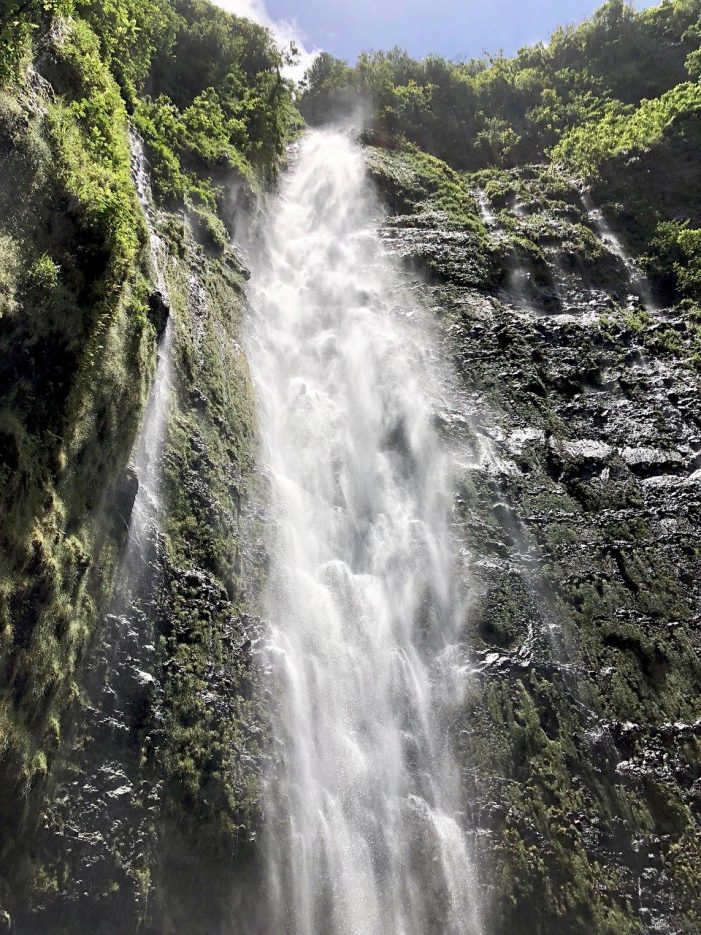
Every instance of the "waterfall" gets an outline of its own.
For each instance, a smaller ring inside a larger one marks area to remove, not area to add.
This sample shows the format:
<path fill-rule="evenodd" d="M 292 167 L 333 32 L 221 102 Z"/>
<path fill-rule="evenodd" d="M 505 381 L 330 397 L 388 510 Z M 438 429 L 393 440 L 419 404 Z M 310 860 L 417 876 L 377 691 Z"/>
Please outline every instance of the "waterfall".
<path fill-rule="evenodd" d="M 129 560 L 129 552 L 137 547 L 136 543 L 147 531 L 157 529 L 161 505 L 160 460 L 165 445 L 167 426 L 167 416 L 172 390 L 172 352 L 173 332 L 171 319 L 167 316 L 162 332 L 158 336 L 158 352 L 155 377 L 149 397 L 142 427 L 132 457 L 133 466 L 139 482 L 139 490 L 136 497 L 123 564 Z M 167 250 L 157 230 L 149 176 L 142 141 L 133 135 L 130 139 L 133 154 L 132 171 L 140 203 L 147 223 L 151 263 L 160 300 L 166 309 L 170 305 L 166 278 Z M 121 574 L 120 579 L 134 576 Z"/>
<path fill-rule="evenodd" d="M 400 270 L 384 252 L 378 229 L 379 216 L 360 149 L 346 133 L 324 129 L 304 137 L 271 214 L 252 279 L 249 354 L 261 406 L 263 456 L 272 487 L 270 561 L 266 612 L 270 621 L 269 672 L 274 749 L 265 792 L 269 917 L 262 930 L 287 935 L 429 935 L 476 935 L 481 931 L 467 841 L 468 820 L 461 808 L 449 721 L 462 700 L 467 662 L 460 641 L 466 614 L 465 569 L 460 567 L 461 544 L 452 515 L 455 465 L 449 446 L 436 429 L 436 414 L 447 383 L 429 316 L 402 285 Z"/>
<path fill-rule="evenodd" d="M 631 290 L 640 300 L 644 309 L 649 312 L 655 312 L 657 308 L 648 279 L 645 277 L 627 251 L 623 243 L 608 223 L 602 210 L 595 206 L 590 194 L 585 191 L 581 196 L 583 206 L 590 220 L 604 245 L 620 262 L 625 270 Z"/>

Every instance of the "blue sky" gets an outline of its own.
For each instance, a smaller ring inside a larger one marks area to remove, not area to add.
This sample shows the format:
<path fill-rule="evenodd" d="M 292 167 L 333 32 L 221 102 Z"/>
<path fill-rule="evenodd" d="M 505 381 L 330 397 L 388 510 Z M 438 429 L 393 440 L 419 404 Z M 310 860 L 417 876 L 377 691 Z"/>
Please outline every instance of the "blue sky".
<path fill-rule="evenodd" d="M 601 4 L 595 0 L 264 0 L 269 19 L 294 24 L 306 47 L 324 49 L 335 55 L 353 61 L 361 49 L 388 48 L 399 45 L 417 57 L 432 52 L 451 58 L 479 56 L 483 52 L 495 52 L 502 49 L 509 55 L 522 46 L 548 37 L 556 26 L 579 21 L 592 13 Z M 640 0 L 638 7 L 654 6 L 658 0 Z"/>

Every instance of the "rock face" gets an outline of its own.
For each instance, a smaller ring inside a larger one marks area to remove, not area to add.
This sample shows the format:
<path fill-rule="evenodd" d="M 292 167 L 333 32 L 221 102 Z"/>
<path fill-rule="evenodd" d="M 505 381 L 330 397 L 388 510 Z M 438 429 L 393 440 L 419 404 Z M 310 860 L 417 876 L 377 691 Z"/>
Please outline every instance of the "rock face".
<path fill-rule="evenodd" d="M 386 243 L 417 268 L 428 268 L 430 285 L 416 284 L 442 324 L 445 349 L 462 376 L 480 467 L 465 472 L 458 516 L 471 546 L 473 602 L 465 637 L 474 647 L 475 685 L 455 737 L 465 764 L 465 796 L 489 910 L 489 932 L 698 932 L 699 798 L 701 791 L 698 522 L 701 505 L 698 339 L 691 325 L 675 310 L 644 308 L 629 269 L 602 241 L 575 188 L 536 170 L 503 174 L 510 186 L 518 185 L 527 204 L 487 205 L 485 231 L 476 257 L 474 232 L 459 234 L 450 216 L 435 213 L 430 199 L 386 220 Z M 528 241 L 509 277 L 490 289 L 476 275 L 509 237 Z M 411 202 L 397 197 L 397 177 L 388 154 L 368 154 L 381 194 L 388 189 L 394 210 Z"/>
<path fill-rule="evenodd" d="M 59 138 L 50 131 L 51 119 L 67 119 L 68 107 L 53 94 L 62 90 L 57 68 L 75 53 L 67 36 L 48 36 L 42 53 L 57 71 L 55 90 L 38 73 L 17 96 L 3 90 L 0 103 L 0 269 L 11 271 L 0 316 L 0 498 L 2 518 L 0 537 L 0 806 L 3 830 L 0 852 L 0 904 L 11 916 L 30 901 L 34 887 L 51 886 L 35 861 L 36 836 L 53 766 L 64 749 L 70 711 L 80 690 L 95 625 L 107 605 L 136 494 L 136 484 L 127 464 L 152 372 L 153 334 L 139 308 L 145 227 L 129 172 L 125 112 L 108 71 L 97 64 L 89 76 L 113 107 L 110 130 L 102 154 L 112 173 L 102 195 L 119 199 L 123 209 L 119 224 L 113 217 L 108 232 L 76 192 L 75 178 L 69 178 Z M 90 167 L 104 179 L 108 169 L 95 161 Z M 124 145 L 109 149 L 116 138 Z"/>
<path fill-rule="evenodd" d="M 160 245 L 167 299 L 160 293 L 163 325 L 155 380 L 134 455 L 137 475 L 129 471 L 115 498 L 115 510 L 128 529 L 114 595 L 90 651 L 79 703 L 72 713 L 70 737 L 53 769 L 54 787 L 45 807 L 44 829 L 35 835 L 33 845 L 41 874 L 28 911 L 20 905 L 11 913 L 20 932 L 210 931 L 221 926 L 238 899 L 237 888 L 257 866 L 252 844 L 259 819 L 258 790 L 264 731 L 252 654 L 257 625 L 249 610 L 255 607 L 257 588 L 255 523 L 246 517 L 255 483 L 253 460 L 254 425 L 250 380 L 238 339 L 244 305 L 240 264 L 227 253 L 207 254 L 182 219 L 149 206 L 149 222 Z M 251 525 L 244 542 L 240 531 Z"/>
<path fill-rule="evenodd" d="M 184 211 L 161 211 L 152 201 L 143 151 L 131 143 L 124 107 L 114 111 L 123 202 L 131 212 L 133 255 L 116 282 L 111 267 L 116 250 L 84 216 L 85 205 L 63 188 L 63 174 L 52 174 L 47 102 L 60 114 L 61 98 L 7 96 L 0 103 L 1 178 L 0 245 L 10 252 L 12 277 L 0 316 L 2 405 L 0 409 L 0 496 L 5 509 L 0 546 L 0 659 L 4 678 L 0 698 L 0 805 L 4 835 L 0 847 L 0 923 L 19 933 L 211 931 L 222 926 L 255 859 L 251 846 L 259 818 L 258 792 L 264 731 L 254 671 L 258 571 L 254 460 L 254 410 L 247 364 L 239 343 L 246 272 L 230 249 L 202 243 Z M 64 51 L 57 46 L 51 57 L 57 76 Z M 116 87 L 106 68 L 98 75 L 112 91 Z"/>

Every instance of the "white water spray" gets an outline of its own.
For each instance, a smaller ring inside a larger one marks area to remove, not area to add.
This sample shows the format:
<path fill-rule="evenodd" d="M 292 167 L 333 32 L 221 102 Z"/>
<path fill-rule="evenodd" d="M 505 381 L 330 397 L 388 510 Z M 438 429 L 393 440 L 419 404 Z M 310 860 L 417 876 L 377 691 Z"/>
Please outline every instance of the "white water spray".
<path fill-rule="evenodd" d="M 135 548 L 134 539 L 140 539 L 148 530 L 152 533 L 157 526 L 161 505 L 160 462 L 165 444 L 167 429 L 167 414 L 172 393 L 172 355 L 173 333 L 172 323 L 169 316 L 159 341 L 156 371 L 147 406 L 141 431 L 132 456 L 133 466 L 139 482 L 139 488 L 134 505 L 125 557 L 128 562 L 130 550 Z M 166 278 L 167 250 L 157 230 L 151 187 L 142 141 L 134 136 L 130 140 L 133 155 L 132 170 L 139 200 L 148 226 L 150 254 L 156 284 L 161 298 L 167 307 L 170 303 Z"/>
<path fill-rule="evenodd" d="M 442 378 L 427 313 L 403 294 L 397 269 L 385 254 L 377 228 L 377 212 L 359 148 L 343 133 L 319 130 L 305 137 L 278 199 L 253 281 L 254 320 L 249 343 L 251 364 L 261 400 L 263 437 L 272 485 L 273 530 L 267 612 L 271 621 L 272 723 L 276 751 L 266 794 L 270 916 L 264 931 L 288 935 L 477 935 L 480 930 L 448 721 L 461 702 L 465 661 L 458 645 L 465 618 L 465 599 L 452 524 L 452 461 L 433 424 Z"/>

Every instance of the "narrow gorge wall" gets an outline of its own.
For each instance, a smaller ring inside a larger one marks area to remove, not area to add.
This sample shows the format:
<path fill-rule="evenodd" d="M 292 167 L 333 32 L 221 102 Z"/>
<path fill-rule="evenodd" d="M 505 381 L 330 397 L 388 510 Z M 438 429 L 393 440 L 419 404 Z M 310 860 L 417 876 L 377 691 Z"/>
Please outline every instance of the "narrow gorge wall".
<path fill-rule="evenodd" d="M 154 275 L 163 329 L 157 346 L 158 363 L 141 430 L 135 438 L 134 460 L 138 486 L 123 558 L 115 577 L 116 593 L 96 627 L 83 677 L 80 704 L 70 713 L 68 739 L 53 770 L 54 783 L 43 820 L 46 828 L 34 836 L 33 850 L 40 861 L 29 913 L 18 906 L 13 914 L 20 931 L 113 931 L 122 926 L 170 931 L 207 931 L 226 917 L 234 866 L 242 862 L 257 821 L 261 720 L 254 697 L 250 650 L 255 623 L 244 611 L 244 592 L 250 591 L 247 607 L 255 606 L 255 522 L 242 542 L 244 492 L 251 481 L 254 422 L 250 379 L 238 338 L 243 310 L 244 271 L 232 254 L 208 255 L 194 237 L 186 216 L 158 213 L 149 202 L 150 218 L 161 245 L 162 276 Z"/>

